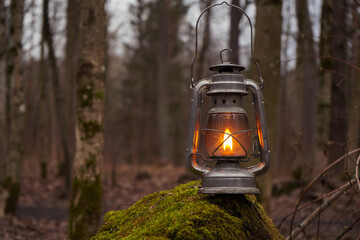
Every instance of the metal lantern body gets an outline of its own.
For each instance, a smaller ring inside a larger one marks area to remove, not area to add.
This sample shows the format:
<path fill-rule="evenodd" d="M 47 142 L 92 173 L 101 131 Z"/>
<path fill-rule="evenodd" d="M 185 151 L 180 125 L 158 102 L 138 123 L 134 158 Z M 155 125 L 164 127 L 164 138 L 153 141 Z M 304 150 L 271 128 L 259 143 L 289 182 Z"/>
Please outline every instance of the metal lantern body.
<path fill-rule="evenodd" d="M 253 30 L 251 20 L 244 10 L 239 7 L 224 1 L 207 7 L 200 15 L 196 23 L 195 32 L 195 55 L 191 67 L 191 78 L 192 100 L 187 153 L 187 165 L 194 173 L 202 176 L 202 183 L 198 193 L 213 194 L 258 194 L 261 192 L 256 187 L 255 177 L 266 172 L 270 163 L 270 152 L 268 143 L 262 90 L 263 82 L 259 67 L 254 57 L 253 40 Z M 209 79 L 203 79 L 194 84 L 193 67 L 197 57 L 197 32 L 199 20 L 203 14 L 211 8 L 219 5 L 226 5 L 235 9 L 244 14 L 250 24 L 251 42 L 251 57 L 256 67 L 260 80 L 259 84 L 252 80 L 246 78 L 242 73 L 244 67 L 228 62 L 224 63 L 222 59 L 222 51 L 220 52 L 221 64 L 210 67 L 213 72 Z M 255 136 L 250 129 L 246 112 L 242 107 L 242 97 L 251 94 L 255 116 Z M 206 128 L 200 128 L 200 124 L 204 92 L 210 97 L 212 102 L 212 107 L 208 113 Z M 240 163 L 249 159 L 250 155 L 259 159 L 259 164 L 241 169 Z M 204 133 L 206 149 L 210 159 L 206 159 L 203 154 L 199 151 L 200 133 Z M 211 168 L 206 165 L 207 161 L 215 162 L 215 166 Z M 253 146 L 252 153 L 249 153 L 251 142 Z M 201 158 L 204 163 L 199 163 Z"/>
<path fill-rule="evenodd" d="M 202 183 L 199 193 L 216 194 L 258 194 L 261 192 L 256 187 L 255 176 L 262 174 L 268 169 L 270 162 L 270 153 L 268 144 L 262 90 L 260 86 L 255 82 L 246 78 L 241 72 L 244 68 L 238 65 L 227 63 L 223 63 L 209 68 L 215 73 L 208 79 L 204 79 L 198 82 L 193 88 L 190 126 L 188 144 L 187 166 L 195 173 L 202 176 Z M 242 98 L 250 93 L 252 97 L 256 122 L 256 135 L 252 138 L 246 111 L 242 107 Z M 198 163 L 199 158 L 205 159 L 199 151 L 200 132 L 204 132 L 206 148 L 210 161 L 217 162 L 214 168 L 203 166 Z M 212 107 L 208 113 L 206 128 L 200 129 L 200 118 L 204 92 L 212 98 Z M 249 157 L 249 151 L 252 140 L 254 146 L 252 155 L 260 157 L 260 161 L 257 165 L 245 168 L 240 168 L 240 162 Z"/>

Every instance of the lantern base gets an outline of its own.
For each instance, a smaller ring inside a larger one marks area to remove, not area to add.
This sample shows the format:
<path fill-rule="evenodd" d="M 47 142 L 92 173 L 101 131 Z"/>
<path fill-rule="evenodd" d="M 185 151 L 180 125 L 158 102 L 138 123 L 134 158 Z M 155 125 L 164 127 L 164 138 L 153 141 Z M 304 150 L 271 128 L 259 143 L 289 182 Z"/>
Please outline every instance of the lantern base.
<path fill-rule="evenodd" d="M 203 176 L 202 179 L 201 187 L 198 191 L 198 193 L 205 194 L 260 194 L 260 189 L 256 188 L 256 184 L 255 175 L 245 169 L 241 169 L 239 162 L 218 162 L 215 168 L 214 168 Z"/>
<path fill-rule="evenodd" d="M 205 194 L 249 194 L 256 195 L 260 194 L 260 190 L 257 188 L 236 187 L 203 187 L 198 190 L 198 193 Z"/>

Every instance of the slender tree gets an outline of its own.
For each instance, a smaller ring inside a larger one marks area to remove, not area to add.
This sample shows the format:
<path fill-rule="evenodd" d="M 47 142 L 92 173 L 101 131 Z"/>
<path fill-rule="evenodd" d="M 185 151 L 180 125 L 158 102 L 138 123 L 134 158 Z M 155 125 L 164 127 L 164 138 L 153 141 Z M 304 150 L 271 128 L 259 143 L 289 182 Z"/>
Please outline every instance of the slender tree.
<path fill-rule="evenodd" d="M 280 76 L 280 53 L 282 14 L 282 1 L 274 0 L 258 0 L 257 4 L 255 46 L 255 56 L 259 63 L 260 64 L 262 73 L 265 80 L 264 99 L 265 105 L 270 107 L 266 107 L 266 118 L 268 126 L 268 132 L 270 149 L 274 149 L 272 152 L 271 157 L 274 163 L 280 165 L 279 158 L 275 154 L 276 141 L 279 127 L 278 116 L 279 94 Z M 266 208 L 269 208 L 269 201 L 271 194 L 271 174 L 267 174 L 261 179 L 260 186 L 263 191 L 262 197 Z M 253 78 L 257 79 L 257 75 L 253 74 Z"/>
<path fill-rule="evenodd" d="M 36 115 L 38 119 L 37 123 L 39 128 L 37 132 L 39 138 L 38 151 L 40 162 L 40 174 L 42 178 L 46 178 L 47 172 L 47 163 L 49 158 L 50 152 L 50 145 L 47 139 L 48 133 L 50 132 L 49 115 L 47 110 L 49 102 L 48 100 L 47 87 L 48 83 L 47 78 L 48 74 L 47 67 L 47 59 L 45 55 L 45 47 L 46 21 L 47 21 L 46 17 L 48 10 L 45 0 L 43 3 L 42 22 L 42 32 L 40 46 L 40 56 L 38 76 L 38 94 L 40 95 L 36 110 Z"/>
<path fill-rule="evenodd" d="M 171 142 L 169 131 L 170 126 L 168 109 L 169 103 L 169 99 L 166 82 L 168 77 L 167 60 L 168 52 L 169 48 L 168 44 L 167 35 L 168 24 L 167 17 L 168 12 L 167 9 L 170 4 L 168 0 L 163 0 L 158 2 L 157 26 L 161 26 L 165 25 L 165 27 L 159 27 L 158 31 L 159 39 L 157 45 L 158 52 L 157 57 L 157 87 L 158 91 L 157 108 L 157 125 L 159 132 L 159 139 L 160 161 L 165 162 L 169 161 L 172 153 L 172 146 L 167 145 Z"/>
<path fill-rule="evenodd" d="M 67 94 L 61 87 L 59 72 L 56 59 L 53 38 L 53 34 L 50 26 L 50 22 L 48 14 L 49 10 L 49 0 L 43 0 L 43 37 L 45 42 L 47 46 L 48 52 L 49 63 L 51 71 L 51 76 L 52 84 L 50 85 L 53 92 L 53 96 L 55 97 L 55 109 L 54 114 L 55 120 L 57 124 L 56 128 L 57 130 L 56 132 L 60 139 L 60 148 L 63 155 L 65 168 L 65 183 L 66 189 L 70 189 L 70 185 L 71 181 L 69 172 L 70 170 L 71 159 L 72 157 L 70 147 L 70 143 L 74 143 L 70 137 L 75 135 L 69 131 L 70 125 L 67 121 L 74 114 L 70 111 L 66 112 L 67 108 L 65 108 L 66 104 L 64 97 L 65 93 L 71 101 L 71 96 L 72 89 L 65 89 L 71 91 Z M 75 4 L 71 2 L 69 7 L 74 7 L 76 10 L 76 0 Z M 69 85 L 69 79 L 65 82 Z M 73 79 L 72 76 L 69 75 L 70 79 Z M 69 55 L 70 60 L 73 59 Z M 72 36 L 69 36 L 71 40 Z M 71 141 L 68 143 L 67 140 Z M 65 131 L 62 130 L 65 128 Z M 70 18 L 73 16 L 69 16 Z"/>
<path fill-rule="evenodd" d="M 311 174 L 311 168 L 315 155 L 315 148 L 316 144 L 315 140 L 316 134 L 316 124 L 317 102 L 318 76 L 318 70 L 317 63 L 313 57 L 309 58 L 301 58 L 303 57 L 316 56 L 311 25 L 312 27 L 308 9 L 308 1 L 300 0 L 296 0 L 296 9 L 298 25 L 298 37 L 297 54 L 298 58 L 297 65 L 297 81 L 302 87 L 303 94 L 301 133 L 302 131 L 300 144 L 301 150 L 300 154 L 304 161 L 303 168 L 307 174 L 306 174 L 309 178 Z"/>
<path fill-rule="evenodd" d="M 233 8 L 231 8 L 230 13 L 230 30 L 229 45 L 233 52 L 232 53 L 232 59 L 233 63 L 238 64 L 239 64 L 239 42 L 240 30 L 239 25 L 243 14 L 238 11 L 237 9 Z M 232 4 L 236 6 L 240 6 L 239 0 L 232 0 Z"/>
<path fill-rule="evenodd" d="M 358 6 L 356 1 L 353 1 L 353 22 L 354 40 L 355 46 L 357 49 L 357 57 L 354 57 L 354 64 L 358 63 L 356 64 L 360 67 L 360 51 L 359 47 L 360 39 L 360 15 L 358 10 Z M 355 85 L 357 90 L 355 93 L 355 102 L 359 105 L 360 100 L 360 83 L 360 82 L 356 80 L 359 78 L 353 80 L 355 80 Z M 356 107 L 358 108 L 358 121 L 360 121 L 360 107 Z M 360 75 L 359 71 L 358 73 L 354 73 L 354 79 L 355 77 Z M 360 126 L 358 126 L 358 136 L 360 136 Z M 360 148 L 360 138 L 358 138 L 358 145 Z M 359 100 L 359 101 L 356 101 L 358 98 Z"/>
<path fill-rule="evenodd" d="M 21 164 L 23 159 L 24 131 L 25 110 L 23 86 L 22 67 L 22 31 L 24 4 L 24 0 L 11 0 L 9 8 L 9 12 L 8 33 L 6 51 L 6 93 L 7 109 L 6 107 L 7 123 L 8 151 L 6 163 L 6 173 L 5 177 L 2 181 L 2 196 L 7 196 L 0 199 L 7 202 L 5 203 L 0 203 L 0 205 L 4 206 L 5 213 L 13 214 L 15 213 L 18 200 L 20 188 L 20 178 Z"/>
<path fill-rule="evenodd" d="M 76 140 L 76 151 L 73 168 L 72 194 L 69 211 L 69 235 L 70 239 L 88 239 L 95 234 L 100 220 L 102 191 L 101 180 L 101 164 L 103 157 L 103 120 L 105 89 L 105 60 L 106 28 L 105 0 L 81 0 L 79 8 L 79 45 L 77 72 L 76 78 L 77 86 L 77 117 Z"/>
<path fill-rule="evenodd" d="M 211 30 L 210 26 L 211 14 L 211 9 L 209 9 L 206 14 L 204 21 L 204 28 L 202 40 L 202 44 L 198 54 L 197 71 L 196 79 L 200 79 L 202 78 L 203 70 L 209 66 L 205 66 L 205 59 L 209 50 L 211 42 Z M 212 4 L 213 0 L 209 0 L 205 1 L 202 7 L 202 9 L 204 9 L 208 7 Z"/>
<path fill-rule="evenodd" d="M 351 40 L 349 61 L 356 66 L 360 66 L 360 61 L 359 36 L 359 28 L 360 20 L 358 11 L 360 6 L 357 1 L 352 1 L 348 8 L 348 14 L 351 15 L 352 20 L 348 30 Z M 349 119 L 353 122 L 353 118 L 356 122 L 360 122 L 360 111 L 358 110 L 360 107 L 360 83 L 358 80 L 360 76 L 360 72 L 350 68 L 349 80 L 350 79 L 349 89 L 351 98 Z M 352 144 L 351 148 L 359 146 L 360 140 L 360 129 L 359 124 L 349 124 L 349 137 Z"/>
<path fill-rule="evenodd" d="M 320 76 L 318 96 L 318 124 L 317 129 L 319 142 L 325 149 L 325 144 L 328 140 L 329 137 L 330 113 L 331 83 L 332 75 L 331 73 L 333 65 L 333 60 L 329 57 L 331 56 L 330 45 L 331 34 L 332 18 L 332 0 L 324 0 L 322 5 L 321 22 L 320 54 L 320 56 L 324 57 L 320 59 Z"/>
<path fill-rule="evenodd" d="M 5 21 L 6 17 L 5 6 L 4 0 L 0 0 L 0 156 L 6 156 L 6 117 L 5 119 L 6 112 L 6 95 L 5 90 L 6 76 L 5 72 L 6 60 L 5 56 L 6 50 L 6 33 L 5 28 L 6 30 Z M 4 171 L 4 164 L 5 158 L 0 159 L 0 176 L 4 176 L 5 172 Z"/>
<path fill-rule="evenodd" d="M 346 66 L 339 61 L 332 60 L 333 69 L 331 87 L 331 97 L 330 120 L 330 138 L 329 163 L 331 163 L 341 156 L 345 154 L 347 147 L 346 140 L 347 142 L 348 122 L 348 105 L 349 103 L 347 86 L 348 82 L 346 78 Z M 331 44 L 330 46 L 331 56 L 336 59 L 346 60 L 346 44 L 344 36 L 345 36 L 345 12 L 346 10 L 345 1 L 341 1 L 333 0 L 332 17 Z M 343 169 L 343 165 L 339 164 L 335 168 L 336 173 L 340 175 Z"/>
<path fill-rule="evenodd" d="M 79 14 L 79 0 L 68 0 L 67 11 L 66 38 L 67 39 L 65 53 L 65 76 L 62 87 L 62 94 L 64 98 L 63 110 L 64 112 L 64 120 L 63 125 L 64 131 L 66 138 L 67 149 L 64 155 L 64 165 L 67 194 L 71 191 L 71 166 L 75 153 L 75 120 L 76 122 L 75 113 L 75 97 L 76 75 L 76 69 L 78 46 Z"/>

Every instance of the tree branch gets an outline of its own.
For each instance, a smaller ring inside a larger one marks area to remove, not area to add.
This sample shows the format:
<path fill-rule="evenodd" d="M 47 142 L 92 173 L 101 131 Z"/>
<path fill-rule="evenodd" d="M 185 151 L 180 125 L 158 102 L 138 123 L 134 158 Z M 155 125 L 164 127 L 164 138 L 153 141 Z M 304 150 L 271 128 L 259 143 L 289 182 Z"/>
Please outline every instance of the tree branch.
<path fill-rule="evenodd" d="M 292 237 L 289 236 L 285 239 L 288 240 L 291 238 L 294 238 L 302 231 L 323 211 L 330 206 L 335 201 L 341 196 L 349 189 L 351 188 L 357 179 L 352 179 L 352 180 L 341 187 L 342 191 L 339 191 L 330 197 L 318 208 L 309 216 L 301 223 L 299 224 L 297 228 L 292 231 L 291 236 Z"/>

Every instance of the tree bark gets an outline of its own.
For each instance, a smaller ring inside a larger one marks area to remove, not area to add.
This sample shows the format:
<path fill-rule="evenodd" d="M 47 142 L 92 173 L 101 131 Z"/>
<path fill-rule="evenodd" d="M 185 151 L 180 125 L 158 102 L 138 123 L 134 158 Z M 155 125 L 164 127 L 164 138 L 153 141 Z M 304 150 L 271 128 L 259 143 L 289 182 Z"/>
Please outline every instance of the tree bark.
<path fill-rule="evenodd" d="M 313 39 L 312 26 L 308 10 L 308 2 L 303 0 L 296 0 L 296 9 L 298 24 L 298 39 L 297 54 L 298 58 L 297 65 L 297 81 L 301 83 L 303 95 L 301 132 L 300 153 L 303 162 L 302 164 L 302 172 L 306 174 L 307 177 L 311 177 L 312 169 L 308 166 L 313 166 L 313 163 L 311 162 L 314 158 L 316 142 L 315 143 L 316 129 L 317 97 L 318 81 L 318 72 L 317 63 L 314 58 L 301 59 L 302 56 L 315 56 L 315 48 Z"/>
<path fill-rule="evenodd" d="M 281 127 L 278 122 L 279 108 L 278 110 L 280 91 L 279 93 L 280 77 L 280 52 L 282 16 L 282 2 L 277 0 L 257 0 L 256 21 L 255 50 L 255 56 L 261 68 L 265 83 L 264 94 L 264 100 L 266 107 L 266 117 L 270 149 L 275 149 L 276 145 L 276 141 L 278 134 L 278 129 Z M 269 173 L 260 178 L 260 187 L 263 191 L 262 197 L 265 208 L 269 208 L 269 200 L 271 196 L 271 174 Z M 276 151 L 272 150 L 271 158 L 275 165 L 281 165 L 281 159 L 276 155 Z M 257 75 L 253 74 L 253 78 L 258 79 Z M 255 65 L 251 68 L 254 69 Z"/>
<path fill-rule="evenodd" d="M 21 164 L 23 159 L 24 133 L 25 108 L 24 101 L 22 67 L 22 46 L 21 42 L 22 38 L 22 28 L 23 20 L 24 0 L 19 0 L 17 1 L 13 0 L 10 2 L 9 17 L 9 33 L 6 51 L 6 102 L 6 108 L 7 122 L 6 120 L 8 143 L 8 151 L 6 163 L 6 175 L 4 179 L 2 179 L 2 200 L 7 202 L 5 203 L 0 203 L 4 208 L 5 214 L 15 214 L 20 190 L 20 178 Z M 0 213 L 0 215 L 4 215 L 4 213 Z"/>
<path fill-rule="evenodd" d="M 341 156 L 345 154 L 347 147 L 346 143 L 347 139 L 348 125 L 348 103 L 349 103 L 347 86 L 348 82 L 345 77 L 346 71 L 346 66 L 342 63 L 338 61 L 333 61 L 333 70 L 331 86 L 330 130 L 330 140 L 331 144 L 329 154 L 329 163 L 331 163 Z M 331 56 L 337 58 L 341 59 L 346 61 L 346 44 L 344 36 L 345 36 L 345 11 L 346 7 L 344 1 L 333 0 L 332 16 L 331 45 Z M 343 165 L 339 164 L 334 169 L 340 178 L 340 175 L 343 170 Z"/>
<path fill-rule="evenodd" d="M 88 239 L 95 233 L 99 223 L 101 211 L 102 188 L 101 183 L 101 164 L 103 157 L 103 120 L 105 89 L 105 63 L 106 25 L 105 0 L 80 0 L 79 33 L 79 48 L 76 80 L 77 82 L 77 116 L 76 139 L 76 151 L 73 169 L 72 194 L 70 203 L 69 214 L 69 239 Z"/>

